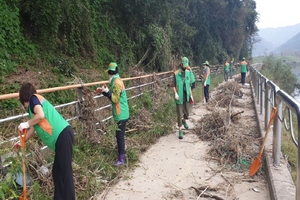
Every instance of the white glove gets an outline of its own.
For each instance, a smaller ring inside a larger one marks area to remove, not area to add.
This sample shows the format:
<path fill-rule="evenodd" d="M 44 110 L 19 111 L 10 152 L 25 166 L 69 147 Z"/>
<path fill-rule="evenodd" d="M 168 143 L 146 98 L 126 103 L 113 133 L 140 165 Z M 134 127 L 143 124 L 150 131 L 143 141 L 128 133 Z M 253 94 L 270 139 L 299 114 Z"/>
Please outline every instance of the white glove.
<path fill-rule="evenodd" d="M 109 91 L 109 90 L 107 86 L 102 86 L 101 90 L 103 91 L 101 92 L 108 93 Z"/>
<path fill-rule="evenodd" d="M 190 103 L 192 103 L 193 105 L 194 101 L 192 94 L 190 97 Z"/>
<path fill-rule="evenodd" d="M 206 80 L 204 83 L 204 86 L 206 86 Z"/>
<path fill-rule="evenodd" d="M 28 129 L 30 127 L 28 122 L 24 122 L 20 123 L 20 125 L 18 127 L 19 130 L 22 131 L 24 130 L 22 129 Z"/>
<path fill-rule="evenodd" d="M 175 99 L 178 100 L 180 99 L 178 93 L 175 93 Z"/>

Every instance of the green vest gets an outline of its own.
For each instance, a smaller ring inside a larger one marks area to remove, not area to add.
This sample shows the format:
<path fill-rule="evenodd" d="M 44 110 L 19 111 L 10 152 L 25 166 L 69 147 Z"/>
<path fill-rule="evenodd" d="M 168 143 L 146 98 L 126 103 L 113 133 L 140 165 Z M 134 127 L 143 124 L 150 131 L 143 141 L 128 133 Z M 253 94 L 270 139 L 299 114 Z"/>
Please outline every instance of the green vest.
<path fill-rule="evenodd" d="M 176 90 L 179 96 L 179 100 L 177 100 L 175 99 L 176 104 L 183 104 L 183 94 L 184 90 L 183 86 L 185 83 L 186 93 L 186 101 L 189 101 L 190 97 L 190 88 L 192 83 L 192 79 L 193 73 L 190 69 L 186 69 L 184 73 L 185 73 L 185 76 L 183 80 L 182 75 L 182 69 L 179 69 L 174 72 L 176 83 Z"/>
<path fill-rule="evenodd" d="M 194 83 L 196 81 L 195 76 L 192 70 L 191 71 L 191 83 Z"/>
<path fill-rule="evenodd" d="M 229 63 L 226 62 L 225 65 L 225 69 L 224 67 L 225 72 L 228 72 L 229 70 Z"/>
<path fill-rule="evenodd" d="M 120 98 L 119 102 L 116 103 L 112 102 L 112 111 L 113 119 L 116 121 L 125 120 L 129 118 L 129 108 L 128 104 L 126 91 L 123 82 L 119 76 L 119 74 L 117 74 L 112 78 L 110 91 L 114 91 L 114 88 L 116 84 L 119 84 L 122 88 L 121 95 L 120 93 Z"/>
<path fill-rule="evenodd" d="M 247 62 L 245 61 L 243 61 L 239 64 L 241 64 L 241 73 L 246 73 L 247 71 Z"/>
<path fill-rule="evenodd" d="M 55 151 L 55 145 L 58 137 L 63 130 L 65 128 L 70 125 L 69 124 L 58 112 L 49 101 L 46 100 L 43 96 L 36 94 L 34 94 L 39 100 L 41 104 L 45 117 L 42 121 L 37 124 L 33 126 L 38 135 L 41 139 L 44 144 L 54 151 Z M 28 108 L 29 118 L 32 119 L 34 115 L 31 111 L 30 106 L 28 106 Z"/>
<path fill-rule="evenodd" d="M 233 61 L 231 61 L 229 66 L 230 70 L 233 66 Z"/>
<path fill-rule="evenodd" d="M 210 68 L 208 67 L 206 68 L 204 68 L 204 78 L 202 79 L 203 83 L 205 82 L 205 78 L 206 74 L 208 74 L 207 77 L 208 75 L 206 82 L 207 85 L 210 85 Z"/>

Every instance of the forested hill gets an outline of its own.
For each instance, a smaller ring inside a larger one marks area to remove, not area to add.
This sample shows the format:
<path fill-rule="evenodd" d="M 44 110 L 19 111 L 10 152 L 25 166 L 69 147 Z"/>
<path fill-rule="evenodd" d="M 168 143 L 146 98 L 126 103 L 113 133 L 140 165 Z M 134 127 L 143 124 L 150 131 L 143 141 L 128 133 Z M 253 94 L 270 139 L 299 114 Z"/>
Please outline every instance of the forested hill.
<path fill-rule="evenodd" d="M 130 65 L 148 71 L 163 71 L 168 69 L 174 60 L 178 60 L 179 56 L 187 56 L 191 61 L 192 65 L 199 64 L 206 60 L 216 64 L 233 57 L 237 60 L 243 57 L 249 57 L 251 53 L 253 35 L 257 30 L 255 23 L 257 19 L 256 4 L 254 0 L 112 0 L 32 0 L 28 1 L 16 0 L 0 0 L 0 84 L 5 82 L 9 73 L 18 69 L 28 70 L 32 69 L 39 70 L 46 68 L 69 74 L 79 66 L 83 68 L 102 68 L 112 61 L 116 61 L 125 71 Z"/>

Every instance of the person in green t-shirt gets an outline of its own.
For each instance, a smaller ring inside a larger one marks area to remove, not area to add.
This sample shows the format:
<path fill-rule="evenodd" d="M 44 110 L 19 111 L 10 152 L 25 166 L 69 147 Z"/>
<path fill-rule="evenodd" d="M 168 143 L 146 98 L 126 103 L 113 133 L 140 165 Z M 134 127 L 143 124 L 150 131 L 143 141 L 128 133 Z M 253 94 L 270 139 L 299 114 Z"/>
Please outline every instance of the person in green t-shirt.
<path fill-rule="evenodd" d="M 229 67 L 229 64 L 226 60 L 224 67 L 224 79 L 227 83 L 228 79 Z"/>
<path fill-rule="evenodd" d="M 206 61 L 203 63 L 204 67 L 204 75 L 202 80 L 203 82 L 204 90 L 204 94 L 206 103 L 208 103 L 209 99 L 209 94 L 210 78 L 210 72 L 209 63 L 210 62 Z"/>
<path fill-rule="evenodd" d="M 44 144 L 46 145 L 55 152 L 54 162 L 52 169 L 52 174 L 54 185 L 54 200 L 58 200 L 62 199 L 67 200 L 75 200 L 75 192 L 73 176 L 72 161 L 74 133 L 70 125 L 58 112 L 49 101 L 42 96 L 38 94 L 34 86 L 30 83 L 24 83 L 19 90 L 19 100 L 23 107 L 29 114 L 29 119 L 27 122 L 23 122 L 17 127 L 21 132 L 28 129 L 26 136 L 25 141 L 29 140 L 34 134 L 36 132 Z"/>
<path fill-rule="evenodd" d="M 229 66 L 229 73 L 230 79 L 232 79 L 233 71 L 234 62 L 234 58 L 232 58 L 232 59 Z"/>
<path fill-rule="evenodd" d="M 129 108 L 128 103 L 127 96 L 124 84 L 118 73 L 118 67 L 116 63 L 115 62 L 111 62 L 108 67 L 107 72 L 110 78 L 109 81 L 111 87 L 109 88 L 105 86 L 102 86 L 102 88 L 96 88 L 101 90 L 103 95 L 110 99 L 110 100 L 112 104 L 112 113 L 114 121 L 118 124 L 118 128 L 116 131 L 116 136 L 118 151 L 118 159 L 114 163 L 115 166 L 120 166 L 125 164 L 125 136 L 126 124 L 129 118 Z"/>
<path fill-rule="evenodd" d="M 241 72 L 241 81 L 242 85 L 245 85 L 246 73 L 248 71 L 247 66 L 247 61 L 246 63 L 245 58 L 244 56 L 240 64 Z"/>

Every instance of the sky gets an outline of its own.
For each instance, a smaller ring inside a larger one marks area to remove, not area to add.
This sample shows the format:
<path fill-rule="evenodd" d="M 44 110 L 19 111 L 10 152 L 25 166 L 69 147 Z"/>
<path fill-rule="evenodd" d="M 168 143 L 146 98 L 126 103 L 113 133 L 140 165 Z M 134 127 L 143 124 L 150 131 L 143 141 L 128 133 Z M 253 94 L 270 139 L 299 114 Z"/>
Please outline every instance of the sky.
<path fill-rule="evenodd" d="M 300 23 L 300 0 L 255 0 L 256 4 L 256 10 L 258 13 L 259 20 L 256 24 L 258 28 L 258 29 L 265 28 L 275 28 L 288 26 L 293 25 Z"/>

